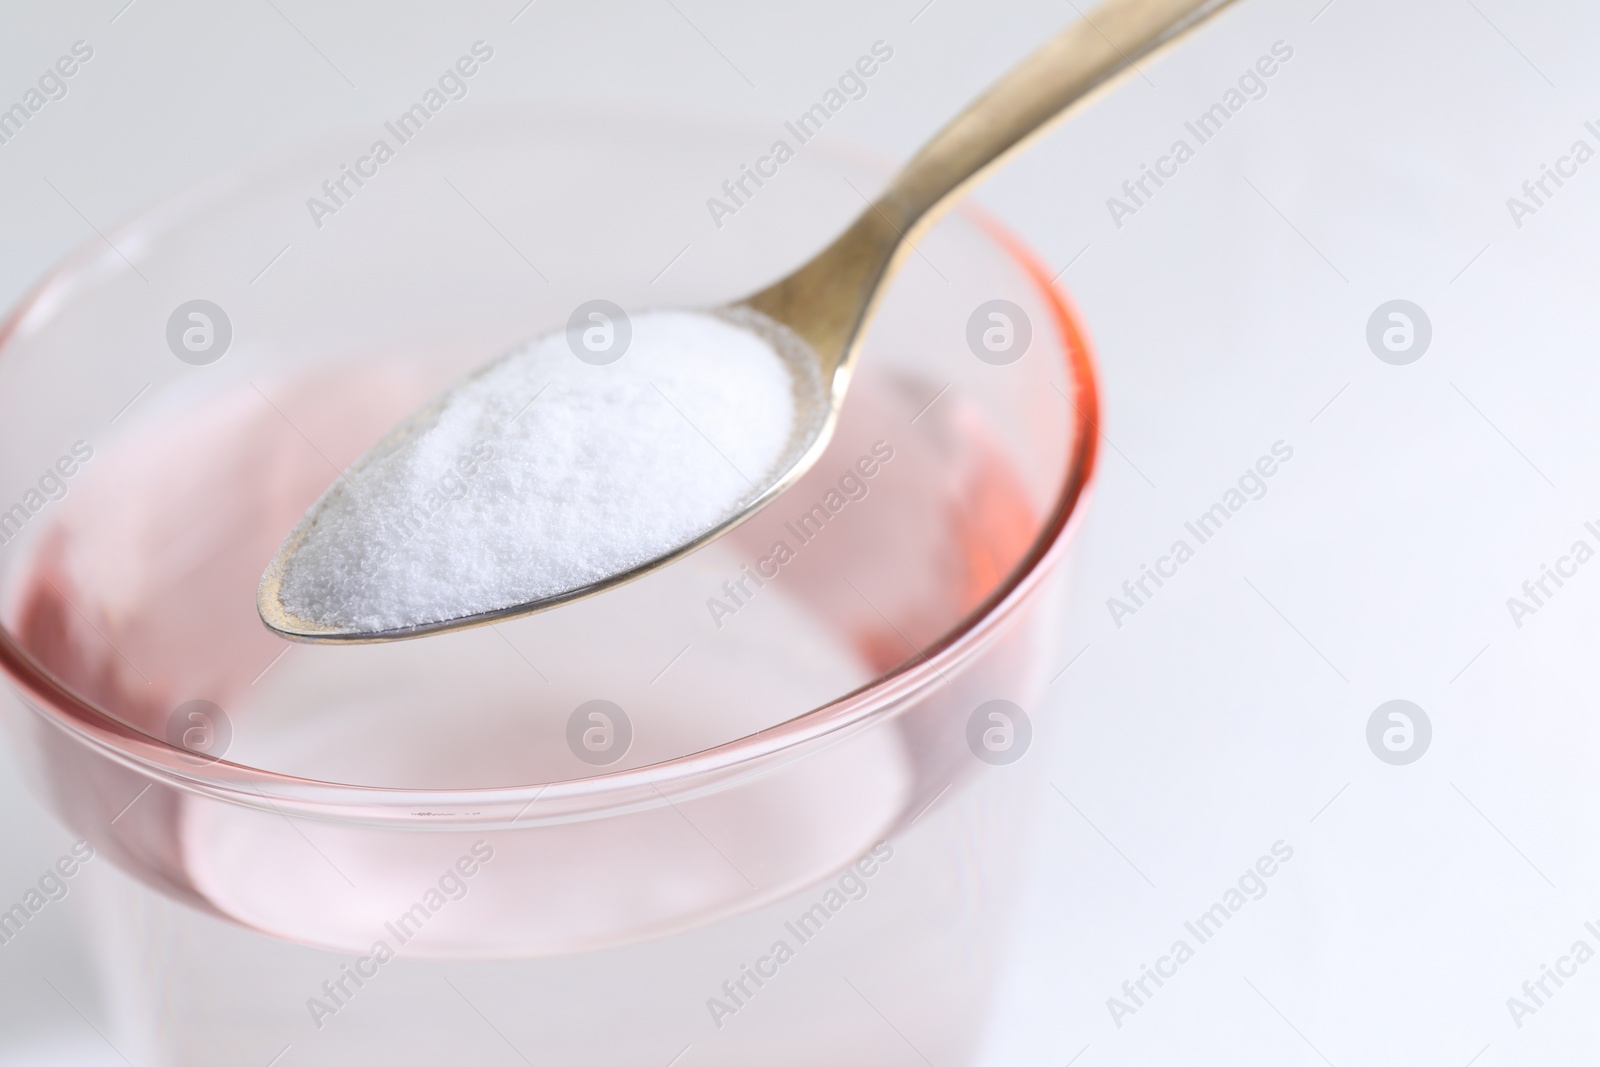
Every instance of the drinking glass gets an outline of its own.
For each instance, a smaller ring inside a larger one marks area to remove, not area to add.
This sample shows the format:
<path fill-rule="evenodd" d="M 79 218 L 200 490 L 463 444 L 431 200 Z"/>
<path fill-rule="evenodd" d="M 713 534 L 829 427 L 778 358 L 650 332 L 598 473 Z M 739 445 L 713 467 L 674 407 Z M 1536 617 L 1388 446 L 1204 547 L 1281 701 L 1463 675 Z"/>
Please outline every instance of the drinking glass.
<path fill-rule="evenodd" d="M 398 138 L 384 129 L 338 138 L 291 161 L 221 178 L 150 210 L 69 259 L 15 309 L 0 336 L 0 662 L 9 680 L 2 713 L 35 789 L 118 873 L 96 895 L 107 1040 L 142 1063 L 546 1062 L 607 1064 L 970 1063 L 977 1056 L 1039 787 L 1034 754 L 1065 559 L 1094 459 L 1095 395 L 1087 340 L 1071 306 L 1021 244 L 974 208 L 951 213 L 920 237 L 871 325 L 836 435 L 818 465 L 769 508 L 709 548 L 608 594 L 509 623 L 396 644 L 334 647 L 283 643 L 256 619 L 254 587 L 279 541 L 325 486 L 382 433 L 443 386 L 520 340 L 561 327 L 586 300 L 607 299 L 627 311 L 716 305 L 760 287 L 809 256 L 853 215 L 884 171 L 874 163 L 806 143 L 759 185 L 736 179 L 783 134 L 670 119 L 507 111 Z"/>

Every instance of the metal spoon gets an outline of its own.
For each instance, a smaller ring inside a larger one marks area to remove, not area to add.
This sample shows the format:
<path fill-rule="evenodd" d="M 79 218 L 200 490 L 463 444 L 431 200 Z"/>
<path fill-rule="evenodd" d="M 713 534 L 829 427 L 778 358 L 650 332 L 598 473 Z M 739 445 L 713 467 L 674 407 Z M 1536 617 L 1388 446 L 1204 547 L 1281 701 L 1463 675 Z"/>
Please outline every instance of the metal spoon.
<path fill-rule="evenodd" d="M 723 310 L 750 309 L 790 330 L 809 346 L 823 388 L 818 402 L 827 410 L 800 414 L 814 436 L 794 451 L 795 463 L 740 512 L 691 541 L 645 563 L 593 583 L 530 602 L 509 605 L 456 618 L 379 631 L 339 628 L 299 617 L 287 609 L 280 597 L 282 577 L 316 517 L 315 507 L 288 538 L 266 570 L 258 590 L 258 610 L 267 627 L 284 637 L 307 642 L 382 642 L 481 625 L 542 611 L 636 579 L 717 539 L 776 498 L 821 458 L 848 388 L 858 343 L 885 287 L 918 235 L 980 178 L 1034 136 L 1126 75 L 1138 61 L 1177 41 L 1233 0 L 1108 0 L 1016 66 L 930 140 L 868 208 L 832 244 L 787 277 Z"/>

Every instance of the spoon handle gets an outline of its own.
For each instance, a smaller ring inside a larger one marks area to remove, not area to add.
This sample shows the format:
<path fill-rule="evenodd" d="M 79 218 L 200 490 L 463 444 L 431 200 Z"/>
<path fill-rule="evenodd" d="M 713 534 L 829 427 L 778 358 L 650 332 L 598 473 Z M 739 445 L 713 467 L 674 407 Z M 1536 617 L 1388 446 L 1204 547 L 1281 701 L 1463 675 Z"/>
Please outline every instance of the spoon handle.
<path fill-rule="evenodd" d="M 1014 151 L 1121 78 L 1133 74 L 1140 59 L 1173 42 L 1227 5 L 1232 0 L 1107 0 L 1081 20 L 1059 34 L 1013 68 L 943 128 L 905 165 L 871 210 L 884 213 L 903 232 L 931 221 L 940 207 L 951 202 Z"/>
<path fill-rule="evenodd" d="M 1016 66 L 942 129 L 905 166 L 881 194 L 845 232 L 804 267 L 743 302 L 794 329 L 808 341 L 821 359 L 824 381 L 831 381 L 837 399 L 847 384 L 848 357 L 885 281 L 921 230 L 989 170 L 1032 137 L 1132 71 L 1139 60 L 1173 43 L 1233 0 L 1106 0 Z"/>

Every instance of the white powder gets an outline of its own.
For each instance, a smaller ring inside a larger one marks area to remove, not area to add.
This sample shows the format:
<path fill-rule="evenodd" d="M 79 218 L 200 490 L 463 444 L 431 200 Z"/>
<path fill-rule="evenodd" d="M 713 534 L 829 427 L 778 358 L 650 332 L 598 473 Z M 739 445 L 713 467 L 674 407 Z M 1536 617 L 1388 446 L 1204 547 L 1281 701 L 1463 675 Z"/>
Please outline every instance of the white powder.
<path fill-rule="evenodd" d="M 813 427 L 796 419 L 821 389 L 794 336 L 763 318 L 659 311 L 632 318 L 632 342 L 618 362 L 596 366 L 577 359 L 563 330 L 526 343 L 446 392 L 356 462 L 324 495 L 297 529 L 304 539 L 282 575 L 280 598 L 288 611 L 315 623 L 374 632 L 451 619 L 550 597 L 633 568 L 693 540 L 738 512 L 787 471 L 812 436 Z"/>

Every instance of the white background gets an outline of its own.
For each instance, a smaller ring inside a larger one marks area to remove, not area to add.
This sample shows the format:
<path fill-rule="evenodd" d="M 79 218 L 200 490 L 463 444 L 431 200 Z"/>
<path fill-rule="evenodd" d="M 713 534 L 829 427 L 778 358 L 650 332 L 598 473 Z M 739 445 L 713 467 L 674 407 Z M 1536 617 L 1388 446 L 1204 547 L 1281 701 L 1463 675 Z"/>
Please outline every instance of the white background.
<path fill-rule="evenodd" d="M 1053 781 L 1077 808 L 1047 797 L 1017 963 L 999 997 L 991 1063 L 1533 1064 L 1566 1061 L 1600 1041 L 1600 962 L 1587 967 L 1518 1028 L 1505 1001 L 1600 923 L 1593 647 L 1600 625 L 1600 563 L 1584 569 L 1519 629 L 1505 600 L 1600 521 L 1592 236 L 1600 222 L 1600 162 L 1591 163 L 1518 228 L 1505 200 L 1568 149 L 1600 115 L 1600 12 L 1579 4 L 1466 0 L 1244 0 L 1212 27 L 1043 140 L 976 194 L 1041 254 L 1080 305 L 1097 345 L 1104 392 L 1104 448 L 1070 605 L 1050 707 L 1035 714 Z M 971 0 L 743 4 L 713 0 L 314 4 L 299 0 L 6 3 L 0 15 L 0 100 L 10 103 L 77 38 L 96 56 L 0 155 L 0 297 L 10 304 L 62 254 L 164 194 L 327 133 L 390 118 L 475 38 L 497 48 L 464 104 L 584 100 L 681 116 L 733 116 L 774 127 L 808 107 L 876 39 L 896 56 L 822 136 L 896 161 L 998 74 L 1075 16 L 1071 5 Z M 1280 439 L 1295 449 L 1262 500 L 1250 504 L 1136 615 L 1116 627 L 1104 603 Z M 1117 227 L 1105 203 L 1278 40 L 1294 58 L 1146 207 Z M 1136 1014 L 1114 1025 L 1106 1004 L 1279 839 L 1295 852 L 1270 885 Z M 14 899 L 71 841 L 17 786 L 0 783 L 0 899 Z M 1394 297 L 1416 301 L 1432 319 L 1433 344 L 1418 363 L 1388 366 L 1366 347 L 1367 316 Z M 1433 744 L 1416 764 L 1390 767 L 1366 747 L 1367 717 L 1392 698 L 1415 700 L 1433 721 Z M 95 1039 L 58 1003 L 61 1033 Z M 47 915 L 65 938 L 75 903 Z M 0 994 L 24 981 L 0 970 Z M 690 242 L 717 240 L 709 220 Z"/>

